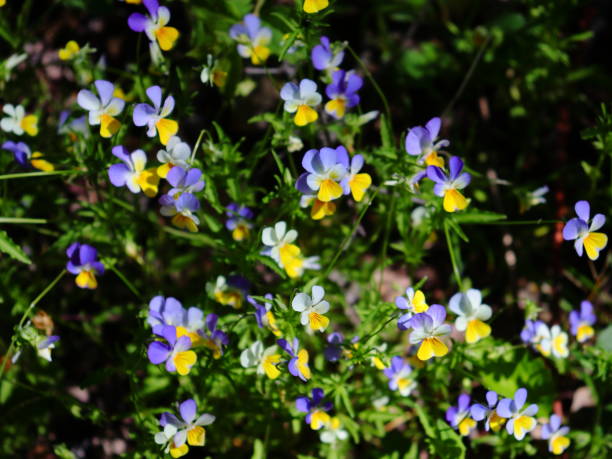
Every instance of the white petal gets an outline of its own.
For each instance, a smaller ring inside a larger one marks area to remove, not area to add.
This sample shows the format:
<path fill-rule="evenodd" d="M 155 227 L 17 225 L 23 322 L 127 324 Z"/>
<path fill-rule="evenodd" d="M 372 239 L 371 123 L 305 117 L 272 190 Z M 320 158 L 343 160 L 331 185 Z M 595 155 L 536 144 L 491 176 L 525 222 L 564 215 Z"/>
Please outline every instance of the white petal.
<path fill-rule="evenodd" d="M 307 308 L 311 306 L 312 302 L 310 296 L 304 293 L 297 293 L 292 302 L 292 307 L 295 311 L 302 312 Z"/>
<path fill-rule="evenodd" d="M 95 96 L 90 90 L 83 90 L 79 91 L 77 98 L 77 102 L 79 106 L 86 110 L 90 111 L 97 110 L 101 108 L 101 103 L 97 96 Z"/>

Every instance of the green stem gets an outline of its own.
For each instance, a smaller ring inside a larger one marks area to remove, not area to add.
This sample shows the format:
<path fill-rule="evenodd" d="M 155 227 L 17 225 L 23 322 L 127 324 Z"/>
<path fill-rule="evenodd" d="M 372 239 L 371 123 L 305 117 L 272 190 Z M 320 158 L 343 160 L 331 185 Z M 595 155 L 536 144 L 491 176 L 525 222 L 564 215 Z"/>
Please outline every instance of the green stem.
<path fill-rule="evenodd" d="M 460 291 L 463 291 L 461 277 L 457 261 L 455 252 L 454 247 L 451 240 L 451 236 L 449 232 L 449 225 L 444 221 L 444 231 L 450 256 L 453 269 L 453 273 L 458 286 Z"/>
<path fill-rule="evenodd" d="M 113 266 L 109 269 L 114 272 L 119 278 L 137 298 L 141 299 L 141 295 L 137 288 L 115 267 Z"/>
<path fill-rule="evenodd" d="M 47 219 L 26 218 L 0 217 L 0 223 L 11 224 L 47 224 Z"/>
<path fill-rule="evenodd" d="M 196 152 L 201 142 L 203 136 L 206 131 L 205 129 L 202 129 L 200 132 L 195 145 L 192 151 L 191 156 L 189 162 L 192 163 L 194 159 Z"/>
<path fill-rule="evenodd" d="M 77 173 L 81 173 L 83 171 L 73 170 L 56 170 L 58 171 L 40 172 L 33 172 L 17 173 L 0 175 L 0 180 L 17 179 L 21 178 L 38 177 L 50 176 L 59 175 L 64 175 Z"/>

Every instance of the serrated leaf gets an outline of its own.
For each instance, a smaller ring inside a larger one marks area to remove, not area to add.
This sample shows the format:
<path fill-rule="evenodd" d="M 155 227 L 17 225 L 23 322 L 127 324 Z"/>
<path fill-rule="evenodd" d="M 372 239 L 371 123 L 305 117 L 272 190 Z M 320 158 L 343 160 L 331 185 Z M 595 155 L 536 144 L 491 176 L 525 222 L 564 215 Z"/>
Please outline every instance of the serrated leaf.
<path fill-rule="evenodd" d="M 12 258 L 26 264 L 31 264 L 32 262 L 22 249 L 11 239 L 5 231 L 0 231 L 0 251 L 7 254 Z"/>

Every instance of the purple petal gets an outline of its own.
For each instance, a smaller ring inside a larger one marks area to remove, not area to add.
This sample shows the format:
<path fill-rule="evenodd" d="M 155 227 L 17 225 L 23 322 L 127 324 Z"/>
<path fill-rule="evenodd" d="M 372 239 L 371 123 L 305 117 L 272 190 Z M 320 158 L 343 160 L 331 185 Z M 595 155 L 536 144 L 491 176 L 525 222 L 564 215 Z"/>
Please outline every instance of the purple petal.
<path fill-rule="evenodd" d="M 248 32 L 249 38 L 254 39 L 258 33 L 261 26 L 261 22 L 258 16 L 253 14 L 249 14 L 244 17 L 244 23 L 246 28 Z"/>
<path fill-rule="evenodd" d="M 81 244 L 79 252 L 79 257 L 81 265 L 86 265 L 84 264 L 90 263 L 96 260 L 97 256 L 97 250 L 93 246 L 86 244 Z"/>
<path fill-rule="evenodd" d="M 525 402 L 527 398 L 527 390 L 524 388 L 519 388 L 515 393 L 514 397 L 515 405 L 517 410 L 520 410 L 525 403 Z"/>
<path fill-rule="evenodd" d="M 111 82 L 104 80 L 96 80 L 95 83 L 102 105 L 105 106 L 111 101 L 113 94 L 114 90 L 114 86 Z"/>
<path fill-rule="evenodd" d="M 457 424 L 457 415 L 458 411 L 456 407 L 452 406 L 447 409 L 447 410 L 445 414 L 445 417 L 447 421 L 451 426 L 455 427 Z"/>
<path fill-rule="evenodd" d="M 159 110 L 161 106 L 162 92 L 160 87 L 156 85 L 155 85 L 148 88 L 147 87 L 146 93 L 150 100 L 152 101 L 154 106 L 157 112 Z"/>
<path fill-rule="evenodd" d="M 147 18 L 143 14 L 139 13 L 132 13 L 128 18 L 128 25 L 130 29 L 136 32 L 144 32 L 146 28 Z"/>
<path fill-rule="evenodd" d="M 488 391 L 486 394 L 486 398 L 489 408 L 493 409 L 497 403 L 498 399 L 498 396 L 496 392 L 492 391 Z"/>
<path fill-rule="evenodd" d="M 441 120 L 439 117 L 435 117 L 428 121 L 428 122 L 425 126 L 429 133 L 431 141 L 433 142 L 438 136 L 440 130 L 441 124 Z"/>
<path fill-rule="evenodd" d="M 206 320 L 206 325 L 209 331 L 212 332 L 216 330 L 216 328 L 218 320 L 218 316 L 212 313 L 207 315 Z"/>
<path fill-rule="evenodd" d="M 461 394 L 458 399 L 458 408 L 460 412 L 464 412 L 468 410 L 470 402 L 470 396 L 467 394 Z"/>
<path fill-rule="evenodd" d="M 434 328 L 440 325 L 444 322 L 446 316 L 446 310 L 442 305 L 434 304 L 424 313 L 428 315 L 432 319 Z"/>
<path fill-rule="evenodd" d="M 413 326 L 412 321 L 413 317 L 414 317 L 411 312 L 405 314 L 398 318 L 398 328 L 401 330 L 407 330 Z"/>
<path fill-rule="evenodd" d="M 162 328 L 161 332 L 161 336 L 165 338 L 171 346 L 174 346 L 177 340 L 176 335 L 176 330 L 174 326 L 168 325 L 164 325 Z"/>
<path fill-rule="evenodd" d="M 498 415 L 504 418 L 511 418 L 513 414 L 512 409 L 512 405 L 513 401 L 510 399 L 506 398 L 501 400 L 498 404 L 496 408 L 496 411 Z"/>
<path fill-rule="evenodd" d="M 427 132 L 424 128 L 418 126 L 411 129 L 408 133 L 405 140 L 405 148 L 408 154 L 414 156 L 419 156 L 422 152 L 421 139 L 429 134 Z"/>
<path fill-rule="evenodd" d="M 322 45 L 317 45 L 312 49 L 311 54 L 312 63 L 314 68 L 318 70 L 325 70 L 332 56 L 328 47 L 327 49 Z M 327 37 L 322 37 L 321 42 L 322 40 Z"/>
<path fill-rule="evenodd" d="M 178 187 L 186 174 L 184 169 L 182 167 L 178 166 L 174 166 L 168 173 L 166 179 L 173 187 Z"/>
<path fill-rule="evenodd" d="M 454 156 L 450 158 L 449 163 L 450 176 L 451 180 L 453 180 L 457 178 L 463 168 L 463 162 L 459 157 L 455 156 Z"/>
<path fill-rule="evenodd" d="M 131 164 L 131 160 L 129 152 L 124 146 L 120 145 L 113 147 L 112 152 L 113 155 L 127 164 Z"/>
<path fill-rule="evenodd" d="M 440 168 L 436 166 L 428 166 L 426 170 L 427 176 L 428 178 L 436 183 L 441 184 L 445 184 L 448 179 L 443 170 Z"/>
<path fill-rule="evenodd" d="M 163 362 L 168 358 L 170 351 L 170 347 L 166 344 L 159 341 L 153 341 L 149 346 L 147 352 L 148 357 L 151 363 L 155 364 L 159 364 Z"/>
<path fill-rule="evenodd" d="M 590 205 L 588 201 L 582 200 L 578 201 L 575 205 L 575 210 L 578 217 L 586 222 L 588 222 L 590 215 Z"/>
<path fill-rule="evenodd" d="M 487 413 L 487 408 L 480 404 L 475 404 L 470 407 L 470 415 L 474 420 L 479 421 L 483 420 L 485 417 Z"/>
<path fill-rule="evenodd" d="M 179 411 L 181 416 L 186 423 L 190 424 L 196 417 L 197 410 L 197 406 L 196 402 L 192 399 L 188 399 L 179 405 Z"/>
<path fill-rule="evenodd" d="M 312 400 L 314 405 L 319 405 L 319 403 L 323 400 L 324 396 L 324 392 L 322 388 L 313 388 L 312 391 Z"/>
<path fill-rule="evenodd" d="M 578 218 L 573 218 L 567 222 L 563 229 L 562 233 L 564 240 L 573 240 L 577 239 L 579 234 L 583 231 L 587 229 L 586 222 Z"/>
<path fill-rule="evenodd" d="M 125 164 L 119 163 L 121 164 L 115 164 L 110 166 L 108 170 L 109 179 L 114 186 L 119 187 L 125 186 L 129 175 L 132 173 Z"/>
<path fill-rule="evenodd" d="M 310 399 L 305 396 L 301 396 L 303 397 L 298 397 L 296 400 L 296 409 L 301 412 L 305 413 L 309 413 L 311 405 Z"/>
<path fill-rule="evenodd" d="M 143 0 L 143 2 L 149 13 L 152 18 L 157 16 L 157 10 L 159 9 L 159 5 L 158 0 Z"/>
<path fill-rule="evenodd" d="M 286 339 L 278 339 L 277 342 L 278 345 L 289 354 L 292 356 L 294 355 L 294 354 L 289 344 Z"/>
<path fill-rule="evenodd" d="M 133 113 L 133 121 L 136 126 L 143 126 L 147 125 L 152 118 L 156 113 L 155 109 L 148 104 L 144 103 L 140 103 L 135 106 Z"/>
<path fill-rule="evenodd" d="M 349 155 L 345 147 L 341 145 L 335 149 L 336 155 L 336 163 L 340 164 L 346 168 L 347 170 L 349 167 Z M 355 160 L 359 155 L 352 159 Z"/>
<path fill-rule="evenodd" d="M 304 169 L 310 173 L 316 173 L 315 168 L 314 170 L 313 162 L 314 158 L 318 155 L 318 150 L 314 149 L 311 149 L 306 152 L 303 157 L 302 161 L 302 165 Z"/>

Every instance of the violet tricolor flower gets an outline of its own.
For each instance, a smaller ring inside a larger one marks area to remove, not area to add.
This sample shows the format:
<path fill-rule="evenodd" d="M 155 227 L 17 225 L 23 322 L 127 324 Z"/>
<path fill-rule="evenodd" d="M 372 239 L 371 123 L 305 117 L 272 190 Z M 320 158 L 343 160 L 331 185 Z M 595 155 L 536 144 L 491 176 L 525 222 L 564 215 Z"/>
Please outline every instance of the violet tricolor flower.
<path fill-rule="evenodd" d="M 307 151 L 302 160 L 302 165 L 307 172 L 301 174 L 296 183 L 296 188 L 303 193 L 308 194 L 316 194 L 319 201 L 326 202 L 339 198 L 343 194 L 344 190 L 340 183 L 344 178 L 347 173 L 348 163 L 348 154 L 346 150 L 342 145 L 335 149 L 324 147 L 320 150 L 312 149 Z"/>
<path fill-rule="evenodd" d="M 252 345 L 241 353 L 240 358 L 241 365 L 245 368 L 256 366 L 258 374 L 265 374 L 270 379 L 275 379 L 279 377 L 281 373 L 277 366 L 280 362 L 281 356 L 276 352 L 278 348 L 274 345 L 264 350 L 264 347 L 261 341 L 255 341 Z"/>
<path fill-rule="evenodd" d="M 36 115 L 26 115 L 24 107 L 20 105 L 14 106 L 11 104 L 3 104 L 3 111 L 7 116 L 0 120 L 0 128 L 7 133 L 13 133 L 17 135 L 23 135 L 24 132 L 31 136 L 36 136 L 38 132 L 38 124 L 37 126 L 38 119 Z"/>
<path fill-rule="evenodd" d="M 497 413 L 502 417 L 508 419 L 506 425 L 506 429 L 509 434 L 514 436 L 517 440 L 522 440 L 527 433 L 532 431 L 536 425 L 536 420 L 533 416 L 537 413 L 538 407 L 535 403 L 523 408 L 527 398 L 527 390 L 524 388 L 519 388 L 514 395 L 514 399 L 506 398 L 500 401 L 497 407 Z"/>
<path fill-rule="evenodd" d="M 366 173 L 359 173 L 364 164 L 363 156 L 358 154 L 352 157 L 349 168 L 341 183 L 345 196 L 352 192 L 353 199 L 359 203 L 363 198 L 367 189 L 372 184 L 372 179 L 370 175 Z"/>
<path fill-rule="evenodd" d="M 170 138 L 164 149 L 160 149 L 157 154 L 157 159 L 163 164 L 157 168 L 157 174 L 162 178 L 166 178 L 169 171 L 175 166 L 179 166 L 185 169 L 189 169 L 189 160 L 191 153 L 191 149 L 189 145 L 181 140 L 178 136 L 175 135 Z"/>
<path fill-rule="evenodd" d="M 452 406 L 447 409 L 445 417 L 447 421 L 453 428 L 457 429 L 462 436 L 467 436 L 475 429 L 477 424 L 476 420 L 472 419 L 470 413 L 470 396 L 467 394 L 461 394 L 458 398 L 458 402 L 457 406 Z"/>
<path fill-rule="evenodd" d="M 134 109 L 133 116 L 133 121 L 136 126 L 148 126 L 147 133 L 148 137 L 154 137 L 158 132 L 160 140 L 163 145 L 167 145 L 171 137 L 177 133 L 179 124 L 175 121 L 167 118 L 173 111 L 175 104 L 173 96 L 169 95 L 164 101 L 162 106 L 162 91 L 160 87 L 156 85 L 147 88 L 146 93 L 149 98 L 153 103 L 153 106 L 146 103 L 137 104 Z"/>
<path fill-rule="evenodd" d="M 104 265 L 98 260 L 97 251 L 93 246 L 76 242 L 69 246 L 66 252 L 69 260 L 66 266 L 67 271 L 76 275 L 75 283 L 81 288 L 95 289 L 98 285 L 96 275 L 102 275 L 104 272 Z"/>
<path fill-rule="evenodd" d="M 326 96 L 330 99 L 325 105 L 325 111 L 336 119 L 340 119 L 344 117 L 346 110 L 355 106 L 359 103 L 360 98 L 357 92 L 363 85 L 363 79 L 352 71 L 348 72 L 341 70 L 336 70 L 332 76 L 332 83 L 326 87 Z"/>
<path fill-rule="evenodd" d="M 225 225 L 228 230 L 232 231 L 232 236 L 235 241 L 241 241 L 248 238 L 252 227 L 252 223 L 249 220 L 253 219 L 254 214 L 249 208 L 243 205 L 239 205 L 235 203 L 231 203 L 225 208 L 227 209 L 226 214 L 227 218 Z"/>
<path fill-rule="evenodd" d="M 218 316 L 212 313 L 207 315 L 205 320 L 206 326 L 203 335 L 204 345 L 208 348 L 213 351 L 213 358 L 218 359 L 223 355 L 224 346 L 229 345 L 229 338 L 227 334 L 217 328 Z"/>
<path fill-rule="evenodd" d="M 398 328 L 401 330 L 406 330 L 410 328 L 410 319 L 416 314 L 427 311 L 429 307 L 426 303 L 425 297 L 422 291 L 418 290 L 415 291 L 412 287 L 407 287 L 405 294 L 407 296 L 399 296 L 395 298 L 395 303 L 398 308 L 402 310 L 407 310 L 407 312 L 398 318 Z"/>
<path fill-rule="evenodd" d="M 471 176 L 466 172 L 462 172 L 463 166 L 463 162 L 458 156 L 452 156 L 449 162 L 450 173 L 447 175 L 441 167 L 429 165 L 426 170 L 427 177 L 436 183 L 433 190 L 436 195 L 444 198 L 443 203 L 444 210 L 448 212 L 453 212 L 465 209 L 468 205 L 468 200 L 458 191 L 466 187 L 471 182 Z"/>
<path fill-rule="evenodd" d="M 417 355 L 420 360 L 427 360 L 434 356 L 439 357 L 446 355 L 448 352 L 448 347 L 441 341 L 439 337 L 449 334 L 451 330 L 450 325 L 444 323 L 446 316 L 446 311 L 444 307 L 440 305 L 434 304 L 425 312 L 414 315 L 409 323 L 412 330 L 409 339 L 411 344 L 420 344 Z"/>
<path fill-rule="evenodd" d="M 295 295 L 292 301 L 292 308 L 296 311 L 301 313 L 300 323 L 304 326 L 309 325 L 309 330 L 323 332 L 329 324 L 329 319 L 325 315 L 329 310 L 330 306 L 328 301 L 324 300 L 325 291 L 322 287 L 316 285 L 312 287 L 312 297 L 306 293 L 301 292 Z"/>
<path fill-rule="evenodd" d="M 154 196 L 158 193 L 159 176 L 157 175 L 156 168 L 146 169 L 147 157 L 143 150 L 137 149 L 131 153 L 123 146 L 119 145 L 112 148 L 112 154 L 124 162 L 109 166 L 108 172 L 109 178 L 112 184 L 117 187 L 127 186 L 132 193 L 138 193 L 142 190 L 149 198 Z"/>
<path fill-rule="evenodd" d="M 438 156 L 438 151 L 442 148 L 447 147 L 450 143 L 447 139 L 442 139 L 436 142 L 441 126 L 441 119 L 437 117 L 433 117 L 424 127 L 417 126 L 410 129 L 405 140 L 405 148 L 408 154 L 412 156 L 418 156 L 418 162 L 422 164 L 423 160 L 428 166 L 436 166 L 442 168 L 444 167 L 444 160 Z"/>
<path fill-rule="evenodd" d="M 312 391 L 312 398 L 305 396 L 298 397 L 296 400 L 296 409 L 301 412 L 306 413 L 305 421 L 313 430 L 317 430 L 329 424 L 330 418 L 326 412 L 331 410 L 334 405 L 330 402 L 324 402 L 324 391 L 320 388 L 314 388 Z"/>
<path fill-rule="evenodd" d="M 153 43 L 157 42 L 162 50 L 167 51 L 171 49 L 174 45 L 179 36 L 179 32 L 176 28 L 166 26 L 170 19 L 170 12 L 168 8 L 159 5 L 158 0 L 142 0 L 150 15 L 146 16 L 140 13 L 132 13 L 128 19 L 128 24 L 131 29 L 136 32 L 145 32 L 150 41 Z"/>
<path fill-rule="evenodd" d="M 272 37 L 272 32 L 269 28 L 261 26 L 261 22 L 259 17 L 253 14 L 249 14 L 244 17 L 242 24 L 236 24 L 231 27 L 229 34 L 232 39 L 238 42 L 237 49 L 241 57 L 246 58 L 250 58 L 253 65 L 263 65 L 270 55 L 270 50 L 268 46 Z"/>
<path fill-rule="evenodd" d="M 543 327 L 548 328 L 544 322 L 538 320 L 536 321 L 526 319 L 525 323 L 520 335 L 522 341 L 526 344 L 531 344 L 535 346 L 539 343 L 542 338 L 542 333 Z"/>
<path fill-rule="evenodd" d="M 294 122 L 297 126 L 304 126 L 317 120 L 319 115 L 316 110 L 312 108 L 317 106 L 321 103 L 322 97 L 317 91 L 317 84 L 313 81 L 309 79 L 302 79 L 299 86 L 294 83 L 289 82 L 284 85 L 281 90 L 280 95 L 284 101 L 284 110 L 291 114 L 295 113 Z"/>
<path fill-rule="evenodd" d="M 90 91 L 85 89 L 79 91 L 77 98 L 78 105 L 89 112 L 89 125 L 93 126 L 100 125 L 100 135 L 105 138 L 110 138 L 119 130 L 121 123 L 115 117 L 122 112 L 125 105 L 125 101 L 117 97 L 113 97 L 114 89 L 113 83 L 105 80 L 96 80 L 94 83 L 98 92 L 99 98 Z"/>
<path fill-rule="evenodd" d="M 400 356 L 395 356 L 391 359 L 391 363 L 390 367 L 383 370 L 384 374 L 389 380 L 389 388 L 394 391 L 399 389 L 400 394 L 403 396 L 408 396 L 416 386 L 416 381 L 411 377 L 412 369 L 410 365 Z"/>
<path fill-rule="evenodd" d="M 160 420 L 160 426 L 163 430 L 155 434 L 155 443 L 165 446 L 166 453 L 170 453 L 173 458 L 178 458 L 188 453 L 188 445 L 193 446 L 205 446 L 206 435 L 204 427 L 211 424 L 215 421 L 215 416 L 205 413 L 199 416 L 197 414 L 197 404 L 193 399 L 189 399 L 179 404 L 179 412 L 182 419 L 178 419 L 175 415 L 169 412 L 162 413 Z"/>
<path fill-rule="evenodd" d="M 281 339 L 277 340 L 277 344 L 286 352 L 291 356 L 288 366 L 289 372 L 294 376 L 299 377 L 302 381 L 307 382 L 311 377 L 311 371 L 308 364 L 309 356 L 307 349 L 299 349 L 299 340 L 295 337 L 291 345 L 286 339 Z"/>
<path fill-rule="evenodd" d="M 54 171 L 54 165 L 41 158 L 44 156 L 39 152 L 34 152 L 32 153 L 28 145 L 23 142 L 17 142 L 7 141 L 2 144 L 1 148 L 8 151 L 12 152 L 15 160 L 17 162 L 24 167 L 32 166 L 36 169 L 43 171 Z"/>
<path fill-rule="evenodd" d="M 311 52 L 312 65 L 318 70 L 325 71 L 334 71 L 341 65 L 344 55 L 344 50 L 340 49 L 335 52 L 332 49 L 329 38 L 323 35 L 320 39 L 320 44 L 314 47 Z"/>
<path fill-rule="evenodd" d="M 470 409 L 470 416 L 476 421 L 480 421 L 486 418 L 485 425 L 485 431 L 493 430 L 494 432 L 498 432 L 506 421 L 506 419 L 498 415 L 496 408 L 498 401 L 498 395 L 493 391 L 488 391 L 486 394 L 487 405 L 486 407 L 480 404 L 474 404 Z"/>
<path fill-rule="evenodd" d="M 542 425 L 542 439 L 548 440 L 549 451 L 556 455 L 562 454 L 570 445 L 570 440 L 567 436 L 570 430 L 567 426 L 561 426 L 561 419 L 557 414 L 551 415 L 549 423 Z"/>
<path fill-rule="evenodd" d="M 51 336 L 41 336 L 35 344 L 38 356 L 50 362 L 52 361 L 51 352 L 55 347 L 55 343 L 61 339 L 58 335 L 53 335 Z"/>
<path fill-rule="evenodd" d="M 490 306 L 482 303 L 482 295 L 480 291 L 476 289 L 470 289 L 463 293 L 459 292 L 452 296 L 449 302 L 449 309 L 458 316 L 455 320 L 455 328 L 459 331 L 465 331 L 466 343 L 474 343 L 490 335 L 491 331 L 491 327 L 483 321 L 490 319 L 492 312 Z"/>
<path fill-rule="evenodd" d="M 567 333 L 563 331 L 559 325 L 555 325 L 549 328 L 545 325 L 539 325 L 538 333 L 541 338 L 539 342 L 536 346 L 536 349 L 543 355 L 547 357 L 551 355 L 557 358 L 566 358 L 569 354 L 569 350 L 567 346 L 568 341 L 568 337 Z"/>
<path fill-rule="evenodd" d="M 200 330 L 204 327 L 204 315 L 201 309 L 192 306 L 186 310 L 177 299 L 172 297 L 155 296 L 149 303 L 147 322 L 152 328 L 153 333 L 159 335 L 163 327 L 167 325 L 176 327 L 178 337 L 184 336 L 188 336 L 191 340 L 193 346 L 200 344 L 201 340 Z"/>
<path fill-rule="evenodd" d="M 575 210 L 578 217 L 570 219 L 563 228 L 563 238 L 566 240 L 575 240 L 574 246 L 578 255 L 582 256 L 584 247 L 588 257 L 592 260 L 596 260 L 599 256 L 599 252 L 607 245 L 608 239 L 607 235 L 596 231 L 604 225 L 606 219 L 603 214 L 595 214 L 590 224 L 590 206 L 589 201 L 578 201 L 575 205 Z"/>
<path fill-rule="evenodd" d="M 210 282 L 206 283 L 206 289 L 209 295 L 221 304 L 231 306 L 236 309 L 242 308 L 243 300 L 247 294 L 250 287 L 250 284 L 245 277 L 238 275 L 232 275 L 227 278 L 225 276 L 219 275 L 214 283 Z"/>
<path fill-rule="evenodd" d="M 596 321 L 596 317 L 593 311 L 593 304 L 586 300 L 581 302 L 580 311 L 572 310 L 569 315 L 570 329 L 573 336 L 581 343 L 586 341 L 594 336 L 594 330 L 592 326 Z"/>
<path fill-rule="evenodd" d="M 172 217 L 171 222 L 180 229 L 186 229 L 191 232 L 198 232 L 199 218 L 193 213 L 200 209 L 200 203 L 196 197 L 189 193 L 182 194 L 176 199 L 167 194 L 160 197 L 159 202 L 161 205 L 160 213 L 165 216 Z"/>
<path fill-rule="evenodd" d="M 202 178 L 202 171 L 196 168 L 186 169 L 179 166 L 174 166 L 168 173 L 166 179 L 172 186 L 173 188 L 169 190 L 168 195 L 172 196 L 174 199 L 178 199 L 183 193 L 193 193 L 201 191 L 205 187 L 205 182 Z"/>
<path fill-rule="evenodd" d="M 177 372 L 181 375 L 185 375 L 189 373 L 197 358 L 196 353 L 191 350 L 192 344 L 191 339 L 187 336 L 177 336 L 177 328 L 173 326 L 164 325 L 156 334 L 166 340 L 166 342 L 156 340 L 150 343 L 147 353 L 150 362 L 156 365 L 165 362 L 166 370 L 170 372 Z"/>
<path fill-rule="evenodd" d="M 246 297 L 248 302 L 256 309 L 255 316 L 259 328 L 263 328 L 266 327 L 270 329 L 274 335 L 278 337 L 282 336 L 282 333 L 276 324 L 276 319 L 272 311 L 272 294 L 268 293 L 263 296 L 266 300 L 263 305 L 259 304 L 255 299 L 250 296 Z"/>

